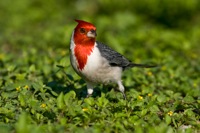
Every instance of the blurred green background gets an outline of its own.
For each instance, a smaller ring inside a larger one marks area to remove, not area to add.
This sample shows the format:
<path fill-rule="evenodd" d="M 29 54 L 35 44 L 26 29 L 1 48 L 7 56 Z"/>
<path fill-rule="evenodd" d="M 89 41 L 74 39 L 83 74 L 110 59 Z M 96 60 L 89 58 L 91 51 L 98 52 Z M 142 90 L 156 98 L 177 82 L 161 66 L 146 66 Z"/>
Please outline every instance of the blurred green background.
<path fill-rule="evenodd" d="M 177 129 L 181 126 L 192 125 L 192 128 L 199 128 L 199 118 L 200 80 L 200 4 L 200 0 L 100 0 L 32 0 L 1 0 L 0 3 L 0 126 L 5 128 L 6 131 L 30 131 L 35 128 L 34 132 L 41 131 L 61 132 L 66 131 L 73 131 L 76 127 L 78 132 L 89 128 L 91 132 L 98 128 L 101 132 L 102 127 L 110 131 L 126 131 L 137 130 L 142 132 L 144 127 L 154 132 L 159 128 L 159 131 L 164 131 Z M 99 100 L 89 99 L 86 107 L 92 112 L 84 113 L 79 105 L 83 90 L 86 91 L 85 84 L 70 66 L 69 57 L 69 49 L 71 34 L 77 24 L 73 19 L 80 19 L 93 23 L 97 28 L 97 40 L 103 42 L 124 55 L 129 59 L 137 63 L 155 63 L 162 66 L 156 69 L 133 69 L 126 71 L 123 77 L 124 84 L 127 89 L 127 94 L 129 101 L 129 106 L 123 101 L 115 102 L 120 99 L 121 94 L 108 91 L 103 98 L 98 98 L 101 94 L 97 89 L 95 95 Z M 65 95 L 69 101 L 68 105 L 62 104 L 64 95 L 60 91 L 65 93 L 73 89 L 76 93 L 72 92 Z M 126 116 L 126 111 L 133 108 L 134 112 L 129 112 L 132 117 L 128 117 L 125 121 L 121 115 Z M 101 110 L 96 110 L 93 105 L 100 105 L 105 102 Z M 164 115 L 171 111 L 174 111 L 174 117 Z M 59 68 L 55 65 L 59 65 L 64 67 L 63 72 L 58 72 Z M 148 105 L 142 101 L 138 100 L 138 97 L 145 100 L 153 105 Z M 71 112 L 67 110 L 69 105 L 74 106 Z M 34 124 L 23 127 L 27 121 Z M 112 121 L 118 121 L 118 125 L 112 125 Z M 101 116 L 102 111 L 106 111 L 104 117 Z M 20 115 L 22 111 L 28 113 Z M 124 126 L 121 126 L 120 122 L 124 122 Z M 32 91 L 26 90 L 22 88 L 28 88 Z M 96 120 L 97 118 L 101 123 L 100 125 Z M 152 96 L 152 100 L 147 96 Z M 115 106 L 124 107 L 122 109 Z M 33 117 L 30 121 L 29 116 Z"/>
<path fill-rule="evenodd" d="M 116 1 L 112 0 L 108 1 L 104 0 L 99 0 L 95 1 L 89 0 L 85 1 L 79 0 L 74 1 L 64 0 L 60 0 L 56 1 L 52 0 L 47 1 L 31 0 L 18 0 L 14 1 L 10 0 L 2 0 L 0 3 L 0 17 L 1 15 L 0 24 L 0 32 L 1 36 L 0 40 L 3 47 L 2 51 L 12 50 L 13 49 L 22 50 L 23 47 L 33 48 L 40 48 L 44 49 L 50 47 L 58 49 L 59 48 L 68 47 L 71 33 L 76 24 L 73 19 L 82 19 L 93 23 L 97 26 L 98 34 L 98 39 L 116 47 L 121 47 L 117 45 L 130 45 L 134 48 L 148 45 L 154 47 L 161 47 L 160 52 L 164 47 L 183 48 L 193 47 L 197 46 L 199 31 L 198 33 L 200 15 L 199 14 L 200 9 L 198 0 L 188 0 L 184 1 L 180 0 L 141 0 L 143 1 L 132 0 Z M 167 40 L 171 43 L 168 44 L 161 44 Z M 176 36 L 172 35 L 171 31 L 177 32 Z M 181 41 L 179 42 L 173 42 L 175 41 Z M 159 46 L 161 45 L 167 45 L 165 46 Z"/>

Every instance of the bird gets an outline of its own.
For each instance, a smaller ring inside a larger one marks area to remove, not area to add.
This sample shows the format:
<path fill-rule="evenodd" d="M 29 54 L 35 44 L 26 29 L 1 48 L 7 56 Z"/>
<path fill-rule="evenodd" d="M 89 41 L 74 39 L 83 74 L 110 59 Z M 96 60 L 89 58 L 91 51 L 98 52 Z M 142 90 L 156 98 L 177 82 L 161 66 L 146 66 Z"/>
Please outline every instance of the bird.
<path fill-rule="evenodd" d="M 132 62 L 125 57 L 121 54 L 114 50 L 110 47 L 98 41 L 96 41 L 97 32 L 96 31 L 96 27 L 92 23 L 81 20 L 74 20 L 78 23 L 74 30 L 73 30 L 70 42 L 70 59 L 71 65 L 77 74 L 86 82 L 87 90 L 87 97 L 91 96 L 93 92 L 94 87 L 98 84 L 105 84 L 114 83 L 118 85 L 118 89 L 122 94 L 124 99 L 126 99 L 125 88 L 122 82 L 122 75 L 123 71 L 129 68 L 135 67 L 139 67 L 148 68 L 155 67 L 155 65 L 137 64 Z"/>

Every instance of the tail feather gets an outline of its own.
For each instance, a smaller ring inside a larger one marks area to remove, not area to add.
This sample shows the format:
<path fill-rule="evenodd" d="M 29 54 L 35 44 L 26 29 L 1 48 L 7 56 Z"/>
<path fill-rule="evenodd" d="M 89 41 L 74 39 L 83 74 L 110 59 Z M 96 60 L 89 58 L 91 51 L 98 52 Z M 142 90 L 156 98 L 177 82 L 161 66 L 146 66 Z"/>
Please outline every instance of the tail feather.
<path fill-rule="evenodd" d="M 145 64 L 138 64 L 132 63 L 131 62 L 130 67 L 137 67 L 146 68 L 159 67 L 157 65 L 153 65 Z"/>

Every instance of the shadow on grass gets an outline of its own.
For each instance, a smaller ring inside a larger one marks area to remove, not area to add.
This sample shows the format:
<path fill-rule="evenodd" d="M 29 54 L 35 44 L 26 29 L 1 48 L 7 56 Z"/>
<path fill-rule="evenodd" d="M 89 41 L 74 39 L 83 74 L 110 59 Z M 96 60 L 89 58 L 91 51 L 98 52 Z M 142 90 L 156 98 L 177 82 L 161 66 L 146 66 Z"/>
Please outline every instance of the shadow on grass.
<path fill-rule="evenodd" d="M 85 97 L 86 97 L 86 93 L 87 89 L 85 85 L 84 84 L 83 86 L 81 82 L 83 81 L 79 80 L 73 82 L 79 82 L 77 83 L 76 84 L 80 83 L 80 86 L 81 86 L 82 85 L 80 88 L 75 87 L 74 83 L 66 84 L 66 81 L 60 80 L 54 80 L 52 81 L 47 83 L 46 85 L 52 89 L 52 91 L 53 91 L 59 95 L 62 91 L 65 94 L 70 93 L 68 92 L 73 91 L 75 92 L 77 97 L 79 98 L 77 99 L 81 99 Z"/>
<path fill-rule="evenodd" d="M 53 91 L 59 95 L 62 91 L 65 94 L 69 93 L 70 91 L 74 91 L 76 93 L 76 97 L 80 100 L 86 98 L 87 96 L 87 88 L 84 80 L 82 79 L 76 80 L 72 82 L 69 84 L 65 81 L 61 79 L 59 81 L 58 79 L 47 83 L 46 86 L 50 87 L 52 90 Z M 110 85 L 106 86 L 102 85 L 96 85 L 98 86 L 94 87 L 94 91 L 91 97 L 95 98 L 97 97 L 101 97 L 101 93 L 105 93 L 106 94 L 112 90 L 114 88 Z M 77 87 L 75 85 L 76 83 Z M 51 93 L 50 91 L 49 93 Z"/>

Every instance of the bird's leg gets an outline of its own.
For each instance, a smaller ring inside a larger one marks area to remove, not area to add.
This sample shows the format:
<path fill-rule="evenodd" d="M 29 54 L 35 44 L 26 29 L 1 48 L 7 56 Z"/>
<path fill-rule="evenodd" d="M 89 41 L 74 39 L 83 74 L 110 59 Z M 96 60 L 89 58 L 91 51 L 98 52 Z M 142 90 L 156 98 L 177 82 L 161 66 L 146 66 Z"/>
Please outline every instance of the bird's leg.
<path fill-rule="evenodd" d="M 124 90 L 125 92 L 125 89 L 121 81 L 118 81 L 118 88 L 119 90 L 122 94 L 124 98 L 124 100 L 126 100 L 126 96 Z"/>
<path fill-rule="evenodd" d="M 87 86 L 87 94 L 86 98 L 87 98 L 91 96 L 93 92 L 93 84 L 86 82 Z M 84 99 L 83 97 L 81 105 L 85 102 L 84 101 L 85 97 Z"/>
<path fill-rule="evenodd" d="M 90 97 L 92 95 L 93 91 L 93 85 L 92 84 L 87 82 L 87 96 L 85 97 Z"/>

